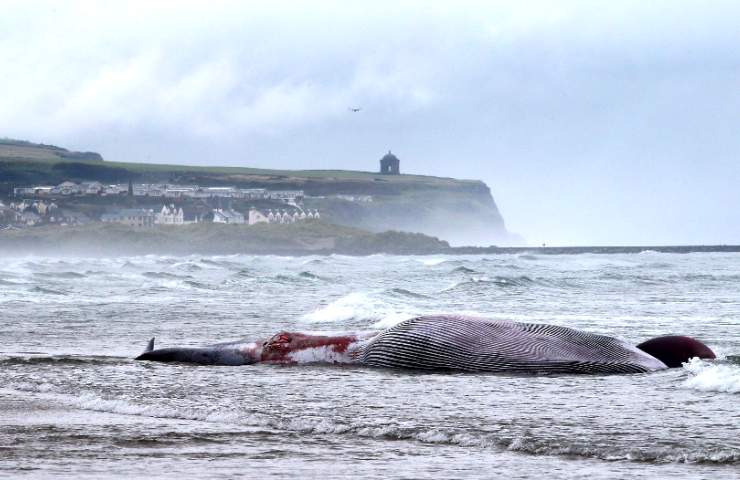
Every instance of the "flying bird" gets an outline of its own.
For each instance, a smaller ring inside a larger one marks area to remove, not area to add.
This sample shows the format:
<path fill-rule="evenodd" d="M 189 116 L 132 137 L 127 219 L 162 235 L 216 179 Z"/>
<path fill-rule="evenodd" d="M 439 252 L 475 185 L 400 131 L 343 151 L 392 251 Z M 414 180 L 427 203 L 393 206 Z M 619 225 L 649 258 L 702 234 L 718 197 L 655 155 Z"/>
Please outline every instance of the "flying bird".
<path fill-rule="evenodd" d="M 361 111 L 361 107 L 350 107 L 349 110 L 355 113 Z"/>

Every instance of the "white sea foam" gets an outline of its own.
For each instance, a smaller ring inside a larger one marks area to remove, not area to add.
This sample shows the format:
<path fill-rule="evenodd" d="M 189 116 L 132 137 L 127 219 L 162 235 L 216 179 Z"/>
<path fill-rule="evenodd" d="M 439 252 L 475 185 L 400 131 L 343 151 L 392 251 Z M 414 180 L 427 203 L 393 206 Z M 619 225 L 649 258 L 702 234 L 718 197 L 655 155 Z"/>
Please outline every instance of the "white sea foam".
<path fill-rule="evenodd" d="M 368 318 L 372 319 L 376 318 L 377 313 L 373 307 L 373 302 L 367 293 L 361 292 L 353 292 L 338 299 L 310 313 L 304 315 L 302 319 L 312 322 L 340 322 L 350 320 L 357 318 Z"/>
<path fill-rule="evenodd" d="M 372 328 L 387 328 L 415 315 L 411 310 L 398 309 L 372 294 L 364 292 L 353 292 L 338 299 L 303 316 L 303 320 L 314 323 L 342 323 L 354 320 L 363 320 L 372 322 Z"/>
<path fill-rule="evenodd" d="M 445 258 L 423 258 L 418 260 L 418 261 L 424 265 L 429 266 L 434 266 L 439 265 L 447 261 L 447 259 Z"/>
<path fill-rule="evenodd" d="M 239 416 L 233 413 L 199 408 L 168 407 L 140 404 L 124 399 L 107 399 L 91 393 L 84 392 L 74 395 L 57 393 L 53 385 L 46 383 L 38 385 L 26 382 L 17 382 L 8 386 L 3 390 L 13 392 L 35 393 L 41 397 L 79 409 L 116 414 L 175 419 L 204 421 L 218 423 L 231 423 L 239 421 Z"/>
<path fill-rule="evenodd" d="M 688 388 L 708 392 L 740 393 L 740 366 L 733 365 L 717 364 L 701 360 L 697 358 L 693 358 L 688 363 L 684 364 L 684 368 L 691 376 L 685 381 L 684 385 Z"/>

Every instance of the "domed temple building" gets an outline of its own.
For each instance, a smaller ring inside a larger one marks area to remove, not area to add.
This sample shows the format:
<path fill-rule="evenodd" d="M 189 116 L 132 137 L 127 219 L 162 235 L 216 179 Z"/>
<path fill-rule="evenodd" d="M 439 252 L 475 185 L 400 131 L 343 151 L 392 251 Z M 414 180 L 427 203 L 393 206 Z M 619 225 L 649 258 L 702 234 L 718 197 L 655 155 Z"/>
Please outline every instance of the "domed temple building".
<path fill-rule="evenodd" d="M 387 154 L 383 156 L 380 160 L 380 174 L 391 174 L 396 175 L 400 174 L 400 160 L 389 150 Z"/>

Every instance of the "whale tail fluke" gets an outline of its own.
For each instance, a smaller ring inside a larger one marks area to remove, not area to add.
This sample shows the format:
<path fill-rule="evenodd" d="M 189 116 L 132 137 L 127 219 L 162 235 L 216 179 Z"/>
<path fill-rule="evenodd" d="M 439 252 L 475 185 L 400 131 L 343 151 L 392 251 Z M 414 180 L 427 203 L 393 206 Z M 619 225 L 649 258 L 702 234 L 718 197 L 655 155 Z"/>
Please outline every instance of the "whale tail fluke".
<path fill-rule="evenodd" d="M 154 349 L 154 347 L 155 337 L 152 337 L 149 341 L 145 349 L 142 353 L 142 355 L 153 351 Z"/>

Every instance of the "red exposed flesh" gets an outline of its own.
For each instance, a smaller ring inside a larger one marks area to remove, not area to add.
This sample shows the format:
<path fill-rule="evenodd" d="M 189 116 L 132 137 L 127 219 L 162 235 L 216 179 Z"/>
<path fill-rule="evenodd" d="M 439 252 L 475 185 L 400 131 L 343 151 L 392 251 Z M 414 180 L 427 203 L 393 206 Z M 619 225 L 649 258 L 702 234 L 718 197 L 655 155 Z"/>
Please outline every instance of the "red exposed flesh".
<path fill-rule="evenodd" d="M 286 363 L 292 362 L 288 357 L 290 353 L 311 348 L 326 347 L 331 347 L 334 352 L 339 353 L 345 353 L 349 347 L 350 344 L 357 341 L 357 337 L 353 335 L 333 336 L 311 335 L 293 332 L 280 332 L 267 341 L 262 350 L 261 361 L 265 362 Z"/>

